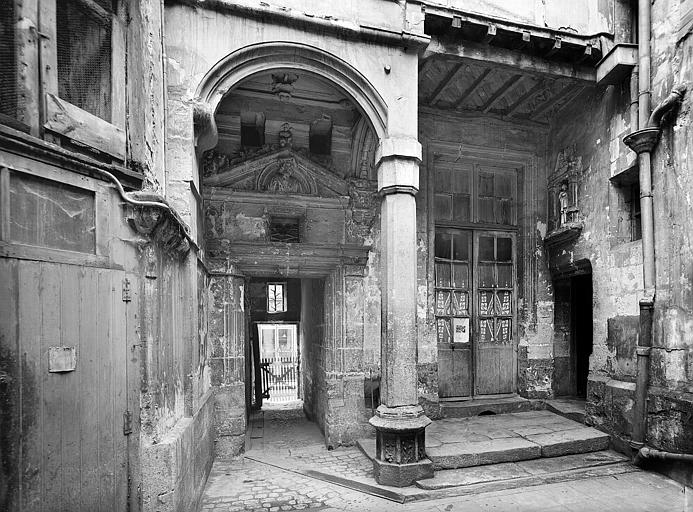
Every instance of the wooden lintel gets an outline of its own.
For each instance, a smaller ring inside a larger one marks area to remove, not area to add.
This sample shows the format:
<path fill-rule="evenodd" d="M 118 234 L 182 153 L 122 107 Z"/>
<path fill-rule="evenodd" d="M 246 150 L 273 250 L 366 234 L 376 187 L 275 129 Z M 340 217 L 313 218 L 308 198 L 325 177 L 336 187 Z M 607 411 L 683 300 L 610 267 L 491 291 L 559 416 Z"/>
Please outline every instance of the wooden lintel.
<path fill-rule="evenodd" d="M 454 104 L 453 108 L 456 109 L 475 91 L 491 72 L 491 68 L 486 68 L 474 81 L 461 95 Z"/>
<path fill-rule="evenodd" d="M 561 42 L 561 38 L 557 36 L 556 38 L 555 36 L 554 42 L 551 49 L 547 52 L 546 56 L 547 58 L 553 56 L 556 52 L 560 50 L 562 45 Z"/>
<path fill-rule="evenodd" d="M 126 144 L 125 131 L 63 100 L 52 94 L 46 93 L 46 120 L 44 127 L 51 131 L 110 155 L 120 160 L 125 160 L 126 150 Z"/>
<path fill-rule="evenodd" d="M 580 86 L 576 87 L 570 84 L 568 84 L 551 99 L 531 114 L 530 117 L 535 120 L 543 115 L 562 101 L 568 98 L 568 101 L 578 95 L 584 88 Z"/>
<path fill-rule="evenodd" d="M 501 98 L 516 86 L 520 82 L 524 75 L 516 74 L 507 80 L 487 101 L 481 108 L 481 111 L 485 113 L 489 111 L 497 101 Z"/>
<path fill-rule="evenodd" d="M 428 99 L 426 100 L 426 104 L 432 105 L 438 102 L 439 98 L 442 93 L 458 72 L 465 64 L 461 62 L 453 66 L 430 95 Z"/>
<path fill-rule="evenodd" d="M 540 75 L 550 75 L 569 78 L 578 81 L 594 83 L 596 79 L 596 73 L 594 69 L 584 66 L 578 66 L 560 62 L 551 61 L 521 52 L 467 41 L 443 41 L 438 37 L 432 37 L 430 42 L 424 53 L 424 57 L 438 55 L 454 60 L 461 58 L 479 62 L 486 66 L 491 65 L 519 70 L 524 73 Z"/>
<path fill-rule="evenodd" d="M 489 24 L 487 28 L 487 32 L 482 40 L 486 43 L 488 43 L 496 36 L 497 32 L 497 27 L 493 24 Z"/>
<path fill-rule="evenodd" d="M 540 91 L 545 88 L 545 80 L 539 80 L 531 89 L 524 93 L 521 97 L 516 100 L 514 104 L 510 106 L 508 110 L 504 112 L 504 115 L 509 116 L 513 114 L 528 100 Z"/>

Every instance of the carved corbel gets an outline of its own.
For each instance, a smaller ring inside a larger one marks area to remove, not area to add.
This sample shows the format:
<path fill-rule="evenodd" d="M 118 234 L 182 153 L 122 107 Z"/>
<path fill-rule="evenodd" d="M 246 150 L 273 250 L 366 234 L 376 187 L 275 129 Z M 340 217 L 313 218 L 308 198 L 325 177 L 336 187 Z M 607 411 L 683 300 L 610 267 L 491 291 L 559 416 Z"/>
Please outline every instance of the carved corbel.
<path fill-rule="evenodd" d="M 127 218 L 128 224 L 137 232 L 148 237 L 161 246 L 164 251 L 177 257 L 184 257 L 190 249 L 189 230 L 181 218 L 172 210 L 165 208 L 161 198 L 152 194 L 137 194 L 137 200 L 155 200 L 162 203 L 162 207 L 154 206 L 132 206 Z"/>
<path fill-rule="evenodd" d="M 209 105 L 205 103 L 196 103 L 193 109 L 193 118 L 196 154 L 198 158 L 207 151 L 216 147 L 218 142 L 218 133 L 214 113 Z"/>

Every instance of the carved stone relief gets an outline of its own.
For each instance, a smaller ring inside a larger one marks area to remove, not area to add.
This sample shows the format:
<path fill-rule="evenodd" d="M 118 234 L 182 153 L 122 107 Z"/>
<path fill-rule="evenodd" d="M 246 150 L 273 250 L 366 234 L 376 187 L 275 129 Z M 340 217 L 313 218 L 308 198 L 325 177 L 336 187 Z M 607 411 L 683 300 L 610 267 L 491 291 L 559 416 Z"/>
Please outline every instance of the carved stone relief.
<path fill-rule="evenodd" d="M 577 152 L 576 145 L 569 145 L 559 152 L 553 173 L 549 176 L 548 183 L 549 207 L 549 232 L 545 241 L 550 244 L 569 241 L 581 231 L 582 225 L 580 213 L 579 183 L 580 175 L 583 170 L 582 158 Z M 570 232 L 569 236 L 565 236 L 562 232 Z"/>

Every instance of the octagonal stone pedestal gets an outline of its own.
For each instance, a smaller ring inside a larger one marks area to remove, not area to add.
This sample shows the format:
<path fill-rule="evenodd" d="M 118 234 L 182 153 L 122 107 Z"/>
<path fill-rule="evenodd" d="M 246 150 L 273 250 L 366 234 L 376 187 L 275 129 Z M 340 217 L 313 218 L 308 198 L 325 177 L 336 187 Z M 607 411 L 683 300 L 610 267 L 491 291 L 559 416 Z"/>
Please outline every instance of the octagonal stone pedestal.
<path fill-rule="evenodd" d="M 400 487 L 413 485 L 417 480 L 432 478 L 434 474 L 432 461 L 427 457 L 425 449 L 425 429 L 432 421 L 424 415 L 423 409 L 419 406 L 406 406 L 390 408 L 381 404 L 376 411 L 376 415 L 371 418 L 370 423 L 376 428 L 376 455 L 373 460 L 375 479 L 379 484 Z"/>

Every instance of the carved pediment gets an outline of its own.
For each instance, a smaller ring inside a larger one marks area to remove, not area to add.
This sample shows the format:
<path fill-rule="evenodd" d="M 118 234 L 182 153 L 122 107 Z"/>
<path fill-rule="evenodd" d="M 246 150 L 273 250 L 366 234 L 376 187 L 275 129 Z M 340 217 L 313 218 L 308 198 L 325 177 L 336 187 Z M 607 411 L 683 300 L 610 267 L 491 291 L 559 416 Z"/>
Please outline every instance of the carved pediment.
<path fill-rule="evenodd" d="M 206 176 L 203 180 L 204 186 L 223 187 L 244 191 L 265 192 L 273 194 L 296 194 L 326 197 L 346 196 L 349 192 L 348 183 L 323 167 L 290 148 L 280 148 L 274 151 L 227 166 L 215 169 L 216 173 Z"/>

